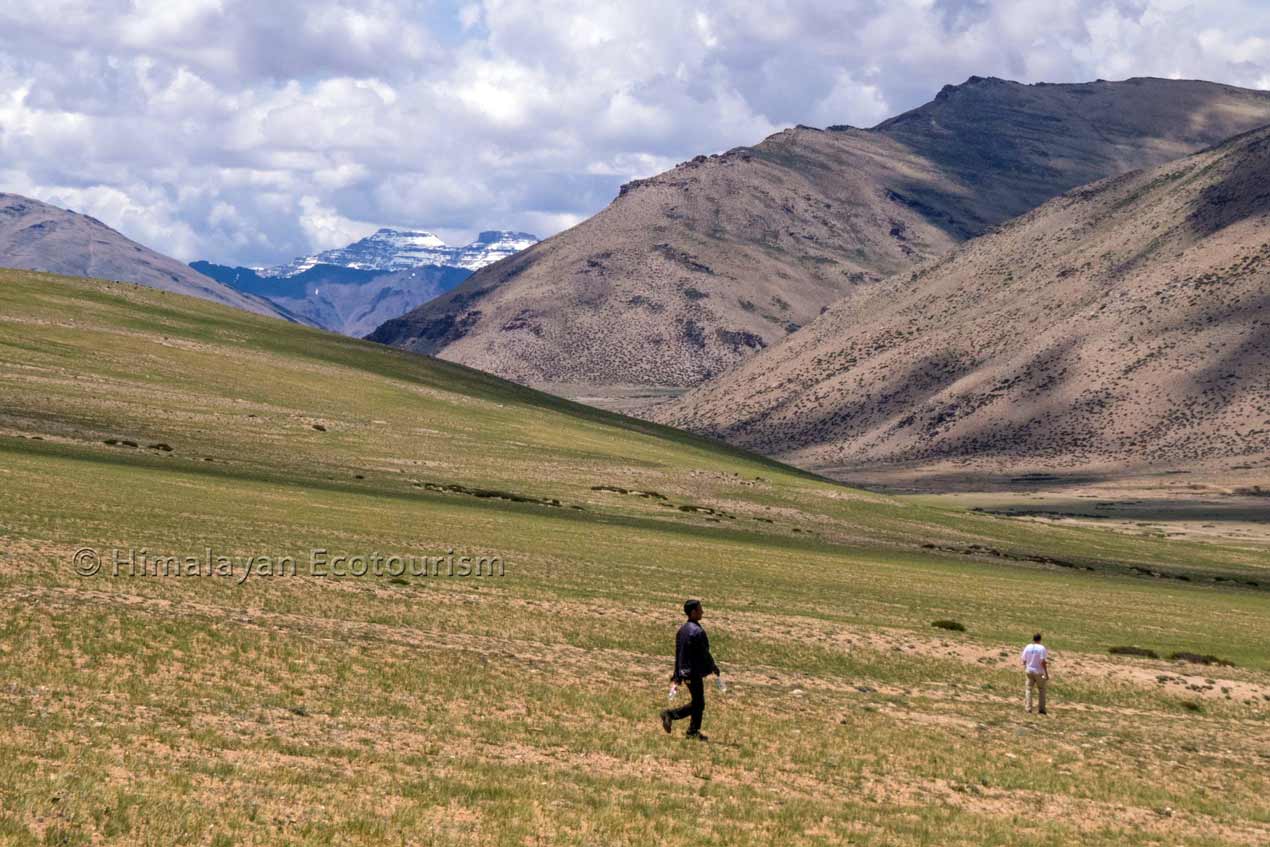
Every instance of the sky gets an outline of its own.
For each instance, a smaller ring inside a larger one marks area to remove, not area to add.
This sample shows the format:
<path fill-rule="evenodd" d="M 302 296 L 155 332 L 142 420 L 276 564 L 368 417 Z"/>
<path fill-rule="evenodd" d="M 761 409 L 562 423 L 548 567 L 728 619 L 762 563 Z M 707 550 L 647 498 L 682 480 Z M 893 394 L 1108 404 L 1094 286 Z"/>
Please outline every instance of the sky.
<path fill-rule="evenodd" d="M 1270 0 L 769 0 L 625 0 L 487 0 L 478 3 L 413 0 L 6 0 L 0 6 L 0 188 L 93 215 L 142 243 L 186 261 L 203 258 L 227 264 L 270 265 L 350 242 L 383 226 L 427 229 L 458 245 L 486 229 L 523 230 L 546 238 L 605 207 L 623 182 L 662 171 L 695 155 L 752 144 L 790 124 L 868 126 L 927 101 L 943 86 L 974 75 L 1053 83 L 1149 76 L 1196 78 L 1270 90 Z"/>

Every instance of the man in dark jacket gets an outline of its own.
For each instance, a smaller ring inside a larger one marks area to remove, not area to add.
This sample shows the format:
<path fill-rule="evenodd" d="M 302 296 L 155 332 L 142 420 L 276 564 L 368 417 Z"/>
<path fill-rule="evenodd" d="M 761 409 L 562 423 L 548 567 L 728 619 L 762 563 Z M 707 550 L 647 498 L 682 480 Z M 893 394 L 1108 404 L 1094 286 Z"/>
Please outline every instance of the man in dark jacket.
<path fill-rule="evenodd" d="M 685 718 L 690 718 L 687 736 L 703 741 L 708 739 L 700 730 L 705 707 L 704 690 L 704 678 L 711 674 L 717 675 L 721 672 L 710 654 L 708 636 L 699 622 L 704 614 L 700 600 L 691 599 L 686 601 L 683 608 L 688 620 L 678 631 L 676 638 L 675 665 L 671 680 L 674 684 L 685 682 L 691 696 L 690 703 L 677 709 L 666 709 L 661 714 L 662 727 L 667 733 L 671 732 L 673 721 Z"/>

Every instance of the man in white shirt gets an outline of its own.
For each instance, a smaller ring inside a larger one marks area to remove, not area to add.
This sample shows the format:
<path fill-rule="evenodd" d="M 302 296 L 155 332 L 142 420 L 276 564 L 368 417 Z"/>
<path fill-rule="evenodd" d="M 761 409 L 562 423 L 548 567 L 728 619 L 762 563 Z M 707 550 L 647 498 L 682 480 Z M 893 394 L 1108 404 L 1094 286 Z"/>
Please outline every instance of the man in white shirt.
<path fill-rule="evenodd" d="M 1042 642 L 1042 635 L 1038 633 L 1033 636 L 1033 641 L 1024 648 L 1021 656 L 1027 679 L 1025 691 L 1025 705 L 1028 713 L 1032 712 L 1034 689 L 1038 691 L 1038 712 L 1042 715 L 1047 714 L 1046 705 L 1046 689 L 1049 677 L 1048 664 L 1048 653 Z"/>

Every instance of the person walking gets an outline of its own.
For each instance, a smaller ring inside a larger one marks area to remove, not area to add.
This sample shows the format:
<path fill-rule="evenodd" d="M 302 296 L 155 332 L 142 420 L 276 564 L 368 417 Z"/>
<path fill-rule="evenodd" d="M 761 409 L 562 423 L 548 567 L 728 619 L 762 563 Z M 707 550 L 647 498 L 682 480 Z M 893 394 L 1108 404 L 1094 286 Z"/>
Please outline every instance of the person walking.
<path fill-rule="evenodd" d="M 1033 636 L 1032 643 L 1025 646 L 1021 656 L 1026 675 L 1025 702 L 1026 712 L 1031 713 L 1033 709 L 1033 695 L 1035 690 L 1037 694 L 1038 714 L 1047 715 L 1046 700 L 1046 689 L 1049 678 L 1048 653 L 1042 642 L 1042 635 L 1038 633 Z"/>
<path fill-rule="evenodd" d="M 679 629 L 676 636 L 675 662 L 671 680 L 673 684 L 686 683 L 691 698 L 688 704 L 679 708 L 663 710 L 660 715 L 663 729 L 670 734 L 674 721 L 689 718 L 687 737 L 702 741 L 709 740 L 700 732 L 705 708 L 704 678 L 712 674 L 719 675 L 720 671 L 710 652 L 708 637 L 700 622 L 703 616 L 703 608 L 700 600 L 690 599 L 683 604 L 683 609 L 688 619 Z"/>

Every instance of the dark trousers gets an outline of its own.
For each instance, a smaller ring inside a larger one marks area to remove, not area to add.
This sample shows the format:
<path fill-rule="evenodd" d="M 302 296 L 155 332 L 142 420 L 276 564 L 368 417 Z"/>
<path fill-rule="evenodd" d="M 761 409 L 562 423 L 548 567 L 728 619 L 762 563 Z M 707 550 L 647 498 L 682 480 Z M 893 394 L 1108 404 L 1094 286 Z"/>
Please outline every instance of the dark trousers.
<path fill-rule="evenodd" d="M 691 697 L 690 703 L 670 711 L 671 720 L 679 720 L 686 717 L 690 719 L 688 734 L 693 735 L 698 733 L 701 727 L 705 706 L 704 690 L 705 686 L 703 677 L 692 677 L 685 682 Z"/>

